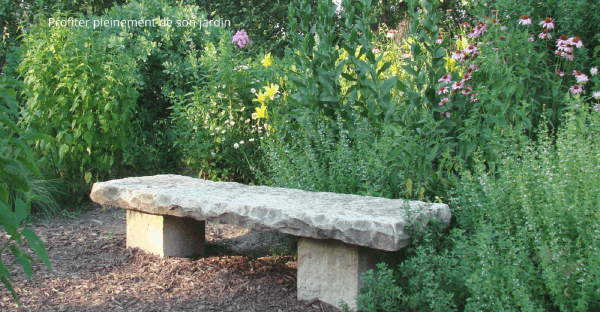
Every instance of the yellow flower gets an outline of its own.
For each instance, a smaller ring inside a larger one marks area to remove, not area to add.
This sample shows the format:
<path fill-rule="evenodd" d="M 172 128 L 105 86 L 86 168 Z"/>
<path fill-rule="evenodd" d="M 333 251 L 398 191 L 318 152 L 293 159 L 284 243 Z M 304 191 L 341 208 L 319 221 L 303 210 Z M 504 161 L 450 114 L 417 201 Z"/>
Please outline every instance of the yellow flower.
<path fill-rule="evenodd" d="M 295 65 L 291 65 L 290 69 L 294 72 L 298 71 L 297 70 L 296 66 Z"/>
<path fill-rule="evenodd" d="M 275 84 L 269 84 L 269 86 L 268 87 L 264 87 L 266 95 L 267 96 L 272 100 L 273 100 L 275 96 L 278 92 L 279 88 L 279 86 Z"/>
<path fill-rule="evenodd" d="M 458 68 L 456 65 L 456 63 L 455 59 L 449 56 L 445 58 L 446 60 L 446 65 L 448 72 L 452 72 Z"/>
<path fill-rule="evenodd" d="M 253 114 L 253 117 L 257 117 L 253 119 L 262 118 L 266 119 L 268 118 L 268 114 L 266 106 L 263 103 L 260 108 L 258 107 L 256 107 L 256 115 Z"/>
<path fill-rule="evenodd" d="M 267 94 L 266 94 L 261 91 L 260 90 L 257 94 L 257 99 L 254 99 L 254 101 L 258 101 L 259 103 L 264 104 L 264 103 L 267 99 Z"/>
<path fill-rule="evenodd" d="M 341 54 L 340 59 L 346 59 L 348 54 L 347 51 L 343 50 L 345 51 Z"/>
<path fill-rule="evenodd" d="M 265 55 L 265 58 L 260 62 L 266 67 L 268 67 L 272 65 L 273 64 L 273 60 L 271 56 L 271 55 L 270 51 L 269 53 Z"/>
<path fill-rule="evenodd" d="M 465 37 L 462 37 L 459 41 L 458 39 L 457 45 L 458 49 L 463 50 L 470 45 Z"/>

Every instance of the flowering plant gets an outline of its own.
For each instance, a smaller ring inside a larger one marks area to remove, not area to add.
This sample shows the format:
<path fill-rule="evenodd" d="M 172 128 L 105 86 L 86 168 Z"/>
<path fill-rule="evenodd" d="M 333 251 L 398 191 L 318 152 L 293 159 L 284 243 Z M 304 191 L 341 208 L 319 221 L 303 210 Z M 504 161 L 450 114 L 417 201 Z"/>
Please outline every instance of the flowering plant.
<path fill-rule="evenodd" d="M 245 46 L 253 43 L 252 42 L 249 38 L 247 34 L 244 30 L 239 30 L 232 38 L 232 43 L 236 43 L 240 49 L 241 48 L 247 47 Z"/>

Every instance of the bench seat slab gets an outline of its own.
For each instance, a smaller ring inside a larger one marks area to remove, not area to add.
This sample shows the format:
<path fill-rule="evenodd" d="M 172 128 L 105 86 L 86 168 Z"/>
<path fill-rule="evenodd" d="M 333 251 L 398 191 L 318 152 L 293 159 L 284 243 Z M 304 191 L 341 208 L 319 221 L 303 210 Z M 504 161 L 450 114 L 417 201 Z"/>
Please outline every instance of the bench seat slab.
<path fill-rule="evenodd" d="M 377 262 L 390 262 L 391 253 L 351 244 L 332 239 L 317 239 L 300 237 L 298 241 L 297 284 L 297 295 L 299 300 L 309 300 L 315 297 L 338 308 L 342 300 L 353 310 L 357 309 L 356 298 L 363 286 L 359 276 L 371 268 L 375 271 Z"/>
<path fill-rule="evenodd" d="M 205 246 L 205 221 L 200 221 L 190 218 L 185 218 L 170 216 L 153 215 L 131 210 L 127 210 L 126 221 L 127 232 L 126 237 L 126 244 L 128 248 L 139 248 L 144 251 L 158 255 L 162 257 L 187 257 L 200 256 L 204 254 Z"/>

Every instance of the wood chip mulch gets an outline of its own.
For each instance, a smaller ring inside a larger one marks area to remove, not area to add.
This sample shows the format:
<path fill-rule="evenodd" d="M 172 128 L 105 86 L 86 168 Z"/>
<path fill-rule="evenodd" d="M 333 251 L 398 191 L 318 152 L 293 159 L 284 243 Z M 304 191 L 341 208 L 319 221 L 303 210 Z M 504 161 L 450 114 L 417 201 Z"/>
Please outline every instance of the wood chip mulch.
<path fill-rule="evenodd" d="M 48 270 L 27 246 L 24 250 L 36 259 L 33 278 L 29 280 L 19 265 L 10 267 L 14 280 L 12 284 L 20 298 L 21 308 L 18 308 L 5 286 L 0 284 L 0 311 L 213 311 L 340 311 L 334 307 L 316 300 L 302 301 L 296 298 L 296 260 L 291 256 L 272 256 L 254 257 L 228 252 L 228 247 L 215 239 L 211 241 L 210 237 L 219 237 L 220 230 L 207 226 L 207 254 L 199 259 L 161 258 L 136 249 L 126 249 L 125 234 L 106 232 L 107 226 L 103 222 L 93 219 L 76 222 L 42 222 L 31 226 L 45 243 L 51 260 L 52 270 Z M 9 250 L 2 253 L 2 261 L 8 266 L 13 260 Z M 9 237 L 0 229 L 0 246 L 4 245 Z"/>

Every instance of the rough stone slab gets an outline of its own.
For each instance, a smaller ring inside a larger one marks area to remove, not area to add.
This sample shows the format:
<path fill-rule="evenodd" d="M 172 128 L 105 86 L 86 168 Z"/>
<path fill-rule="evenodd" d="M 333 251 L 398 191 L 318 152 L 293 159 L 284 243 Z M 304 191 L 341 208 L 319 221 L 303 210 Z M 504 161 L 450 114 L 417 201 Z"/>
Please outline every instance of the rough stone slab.
<path fill-rule="evenodd" d="M 360 275 L 370 269 L 376 270 L 376 264 L 380 262 L 389 262 L 388 252 L 382 251 L 360 246 L 348 244 L 337 240 L 322 240 L 307 238 L 299 238 L 298 243 L 297 295 L 299 300 L 309 300 L 316 297 L 320 300 L 337 307 L 342 300 L 353 310 L 357 309 L 356 299 L 363 285 Z"/>
<path fill-rule="evenodd" d="M 409 219 L 424 224 L 428 219 L 433 218 L 441 220 L 445 226 L 449 225 L 451 216 L 449 208 L 446 204 L 428 204 L 423 202 L 324 192 L 310 192 L 301 190 L 261 186 L 251 186 L 230 182 L 218 182 L 175 175 L 159 175 L 154 176 L 130 178 L 94 183 L 90 199 L 100 204 L 106 204 L 156 215 L 165 215 L 237 225 L 244 227 L 275 231 L 298 236 L 320 239 L 335 239 L 350 244 L 390 251 L 395 251 L 410 244 L 411 240 L 405 229 Z"/>
<path fill-rule="evenodd" d="M 198 221 L 194 219 L 169 216 L 154 215 L 128 210 L 126 215 L 127 219 L 126 223 L 127 227 L 126 244 L 128 248 L 139 248 L 145 251 L 164 257 L 190 257 L 204 254 L 205 248 L 205 221 Z"/>

